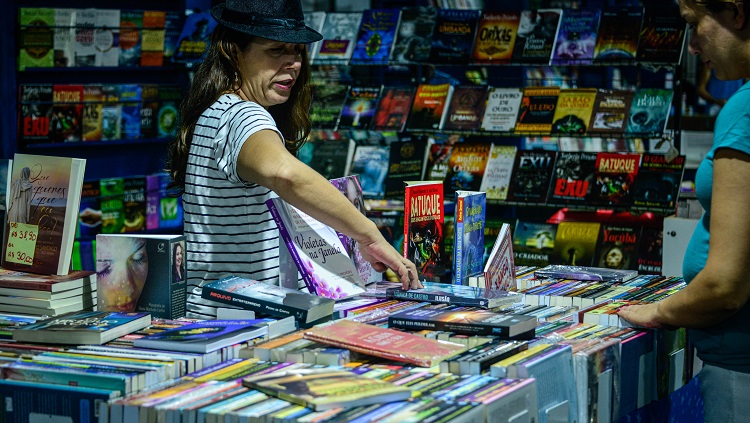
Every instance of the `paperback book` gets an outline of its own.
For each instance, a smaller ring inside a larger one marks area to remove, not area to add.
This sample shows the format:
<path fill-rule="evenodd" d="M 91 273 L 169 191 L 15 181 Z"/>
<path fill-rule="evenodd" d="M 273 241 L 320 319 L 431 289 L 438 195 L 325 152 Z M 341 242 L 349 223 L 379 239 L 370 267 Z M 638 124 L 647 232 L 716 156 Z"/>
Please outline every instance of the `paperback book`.
<path fill-rule="evenodd" d="M 488 131 L 511 132 L 515 127 L 523 95 L 522 89 L 518 88 L 510 88 L 490 87 L 488 91 L 487 98 L 481 125 L 481 130 Z"/>
<path fill-rule="evenodd" d="M 441 64 L 460 64 L 470 62 L 473 44 L 476 34 L 477 23 L 481 12 L 477 10 L 441 9 L 437 13 L 430 54 L 430 62 Z"/>
<path fill-rule="evenodd" d="M 92 85 L 88 84 L 84 86 L 83 94 L 82 125 L 82 141 L 100 141 L 102 137 L 102 104 L 104 100 L 104 94 L 101 85 Z"/>
<path fill-rule="evenodd" d="M 314 128 L 319 129 L 335 129 L 342 111 L 349 87 L 338 83 L 328 83 L 324 84 L 311 84 L 312 98 L 312 104 L 310 116 L 311 122 Z"/>
<path fill-rule="evenodd" d="M 404 182 L 410 180 L 420 180 L 424 177 L 423 172 L 427 159 L 428 150 L 430 143 L 429 138 L 422 136 L 412 136 L 396 141 L 390 143 L 390 152 L 388 173 L 385 180 L 385 192 L 384 194 L 386 198 L 403 198 L 404 186 Z"/>
<path fill-rule="evenodd" d="M 672 104 L 673 90 L 668 89 L 650 88 L 640 88 L 635 91 L 630 111 L 628 122 L 626 129 L 626 134 L 655 135 L 661 136 L 666 128 L 670 110 Z"/>
<path fill-rule="evenodd" d="M 641 231 L 637 260 L 637 270 L 639 274 L 652 274 L 661 275 L 662 265 L 663 229 L 660 227 L 650 227 L 644 226 Z"/>
<path fill-rule="evenodd" d="M 633 92 L 621 90 L 612 90 L 598 89 L 593 108 L 590 125 L 588 131 L 589 134 L 619 134 L 624 133 L 626 128 L 633 98 Z"/>
<path fill-rule="evenodd" d="M 351 167 L 348 173 L 350 175 L 358 175 L 363 194 L 367 198 L 383 198 L 385 189 L 384 183 L 388 174 L 389 167 L 390 147 L 386 145 L 360 145 L 356 147 Z"/>
<path fill-rule="evenodd" d="M 551 132 L 557 102 L 560 91 L 560 87 L 525 87 L 515 127 L 515 133 L 548 134 Z"/>
<path fill-rule="evenodd" d="M 557 225 L 552 223 L 540 222 L 518 219 L 513 235 L 513 244 L 514 262 L 516 266 L 546 266 L 550 264 L 551 254 L 554 248 L 557 229 Z"/>
<path fill-rule="evenodd" d="M 18 9 L 19 13 L 20 34 L 19 45 L 18 70 L 23 71 L 28 67 L 51 68 L 54 64 L 54 40 L 55 14 L 53 8 L 36 8 L 22 7 Z"/>
<path fill-rule="evenodd" d="M 404 130 L 411 108 L 415 93 L 414 87 L 384 87 L 374 115 L 370 128 L 377 131 L 395 131 L 400 132 Z"/>
<path fill-rule="evenodd" d="M 305 25 L 311 28 L 320 33 L 323 29 L 325 23 L 326 13 L 325 11 L 313 11 L 304 13 Z M 310 63 L 314 63 L 316 55 L 319 49 L 320 41 L 315 41 L 317 42 L 312 43 L 307 46 L 308 56 Z"/>
<path fill-rule="evenodd" d="M 90 311 L 72 313 L 40 321 L 19 328 L 13 331 L 13 340 L 19 342 L 83 345 L 84 344 L 95 345 L 103 344 L 119 337 L 147 327 L 151 324 L 151 317 L 149 313 L 134 312 L 128 313 L 100 311 Z"/>
<path fill-rule="evenodd" d="M 82 133 L 83 101 L 83 85 L 54 85 L 53 94 L 52 114 L 50 118 L 49 141 L 55 143 L 81 141 Z"/>
<path fill-rule="evenodd" d="M 591 191 L 594 189 L 596 174 L 597 153 L 577 152 L 559 152 L 555 166 L 555 171 L 551 183 L 550 190 L 547 202 L 551 204 L 586 204 L 591 197 Z"/>
<path fill-rule="evenodd" d="M 468 285 L 468 278 L 483 273 L 484 243 L 484 228 L 486 209 L 486 193 L 477 191 L 469 191 L 457 190 L 456 196 L 454 227 L 453 270 L 453 283 L 457 285 Z"/>
<path fill-rule="evenodd" d="M 535 276 L 542 278 L 551 278 L 570 279 L 586 281 L 619 282 L 626 282 L 638 276 L 637 270 L 616 269 L 597 267 L 573 265 L 550 265 L 534 271 Z"/>
<path fill-rule="evenodd" d="M 429 84 L 420 84 L 417 88 L 413 102 L 411 107 L 407 124 L 407 130 L 437 130 L 443 125 L 444 119 L 448 115 L 443 112 L 449 103 L 454 87 L 448 83 L 435 85 Z"/>
<path fill-rule="evenodd" d="M 546 150 L 519 150 L 516 155 L 511 182 L 508 193 L 508 201 L 514 202 L 537 203 L 545 203 L 550 189 L 550 184 L 554 175 L 555 164 L 558 152 Z"/>
<path fill-rule="evenodd" d="M 394 41 L 399 20 L 400 14 L 400 10 L 395 8 L 389 9 L 367 9 L 363 11 L 355 46 L 351 58 L 352 63 L 384 63 L 388 61 Z"/>
<path fill-rule="evenodd" d="M 681 17 L 678 8 L 674 5 L 663 4 L 658 6 L 650 6 L 645 9 L 640 34 L 636 58 L 642 62 L 679 63 L 682 56 L 686 23 Z"/>
<path fill-rule="evenodd" d="M 619 62 L 626 61 L 634 61 L 636 57 L 644 11 L 643 7 L 630 7 L 628 8 L 614 8 L 604 9 L 601 13 L 600 25 L 594 50 L 594 60 Z"/>
<path fill-rule="evenodd" d="M 590 63 L 594 57 L 594 52 L 599 25 L 600 15 L 600 9 L 566 9 L 562 17 L 551 60 L 551 63 L 555 65 L 570 65 Z"/>
<path fill-rule="evenodd" d="M 442 129 L 447 130 L 469 131 L 478 130 L 481 126 L 487 94 L 487 87 L 483 86 L 458 86 L 454 90 L 447 108 L 447 118 L 444 120 Z"/>
<path fill-rule="evenodd" d="M 497 145 L 493 143 L 489 155 L 482 180 L 479 190 L 486 193 L 487 200 L 503 201 L 507 199 L 509 188 L 511 181 L 513 167 L 517 150 L 516 145 Z"/>
<path fill-rule="evenodd" d="M 595 251 L 595 266 L 602 268 L 615 269 L 626 269 L 637 270 L 637 261 L 638 247 L 640 235 L 640 228 L 631 226 L 602 223 Z"/>
<path fill-rule="evenodd" d="M 452 198 L 458 190 L 474 191 L 479 191 L 487 163 L 489 158 L 491 149 L 491 144 L 483 141 L 464 141 L 454 144 L 448 163 L 448 170 L 444 180 L 446 195 Z"/>
<path fill-rule="evenodd" d="M 142 46 L 141 31 L 143 27 L 143 10 L 122 10 L 120 14 L 120 22 L 119 41 L 120 53 L 118 59 L 118 65 L 121 67 L 135 67 L 140 65 Z"/>
<path fill-rule="evenodd" d="M 686 160 L 685 155 L 680 155 L 669 161 L 664 154 L 643 153 L 639 173 L 633 189 L 633 206 L 674 210 L 678 197 Z"/>
<path fill-rule="evenodd" d="M 444 219 L 444 198 L 443 183 L 439 181 L 407 181 L 405 191 L 404 216 L 404 242 L 403 255 L 416 264 L 419 280 L 435 281 L 439 282 L 445 273 L 443 249 L 445 235 Z"/>
<path fill-rule="evenodd" d="M 551 130 L 551 134 L 568 135 L 581 135 L 587 132 L 589 128 L 597 90 L 593 88 L 585 88 L 575 89 L 572 88 L 568 89 L 561 89 L 559 95 L 555 109 Z"/>
<path fill-rule="evenodd" d="M 423 62 L 429 61 L 433 32 L 437 14 L 437 8 L 429 6 L 406 6 L 401 9 L 401 15 L 396 36 L 392 50 L 390 59 L 395 62 L 400 63 Z"/>
<path fill-rule="evenodd" d="M 593 266 L 594 253 L 600 227 L 600 222 L 588 222 L 562 221 L 558 225 L 554 246 L 551 259 L 551 263 L 559 265 L 580 266 Z"/>
<path fill-rule="evenodd" d="M 55 8 L 54 11 L 54 55 L 54 67 L 70 67 L 74 66 L 75 45 L 76 9 L 70 8 Z"/>
<path fill-rule="evenodd" d="M 479 18 L 472 54 L 472 62 L 485 63 L 498 63 L 509 62 L 512 58 L 514 46 L 519 25 L 520 16 L 520 12 L 514 11 L 498 12 L 484 11 Z"/>
<path fill-rule="evenodd" d="M 594 184 L 590 191 L 590 204 L 609 206 L 630 206 L 633 200 L 634 186 L 638 176 L 641 159 L 640 154 L 598 152 L 596 162 Z"/>
<path fill-rule="evenodd" d="M 374 116 L 378 101 L 381 89 L 380 87 L 369 87 L 351 86 L 348 92 L 338 122 L 337 128 L 342 129 L 364 129 L 369 128 Z"/>
<path fill-rule="evenodd" d="M 328 12 L 321 33 L 323 37 L 318 46 L 318 49 L 315 55 L 316 61 L 341 62 L 347 62 L 352 56 L 357 40 L 358 32 L 362 18 L 362 12 Z"/>
<path fill-rule="evenodd" d="M 342 177 L 349 171 L 355 154 L 356 144 L 354 140 L 346 137 L 339 139 L 327 139 L 320 137 L 311 137 L 297 153 L 299 159 L 327 179 Z"/>
<path fill-rule="evenodd" d="M 210 36 L 218 22 L 211 16 L 209 11 L 197 11 L 185 17 L 182 31 L 177 41 L 174 55 L 172 60 L 176 62 L 189 63 L 195 63 L 201 61 L 204 56 L 210 42 Z"/>
<path fill-rule="evenodd" d="M 12 271 L 5 269 L 0 269 L 0 291 L 6 289 L 23 290 L 24 294 L 18 296 L 45 298 L 64 291 L 89 287 L 96 288 L 96 274 L 91 271 L 72 271 L 63 276 L 34 274 L 26 272 Z"/>
<path fill-rule="evenodd" d="M 563 14 L 563 9 L 540 9 L 536 10 L 525 10 L 521 11 L 516 40 L 514 45 L 512 58 L 513 62 L 528 63 L 548 64 L 553 50 L 559 29 L 561 17 Z"/>
<path fill-rule="evenodd" d="M 428 282 L 423 282 L 424 287 L 420 289 L 403 290 L 399 287 L 386 288 L 385 294 L 387 298 L 412 301 L 428 302 L 438 304 L 447 304 L 455 306 L 478 307 L 487 309 L 491 309 L 520 302 L 522 301 L 520 294 L 508 292 L 493 291 L 489 291 L 484 288 L 463 285 Z"/>
<path fill-rule="evenodd" d="M 513 251 L 512 234 L 510 224 L 503 223 L 484 267 L 484 288 L 488 291 L 502 291 L 507 292 L 514 288 L 516 284 L 514 256 Z"/>
<path fill-rule="evenodd" d="M 18 132 L 20 145 L 26 145 L 36 143 L 44 143 L 49 142 L 50 132 L 50 123 L 52 115 L 53 93 L 53 85 L 31 85 L 25 84 L 20 86 L 20 106 L 19 127 Z"/>
<path fill-rule="evenodd" d="M 492 335 L 502 339 L 533 339 L 538 319 L 534 316 L 499 313 L 488 310 L 465 310 L 418 309 L 400 312 L 389 316 L 389 327 L 408 330 L 440 330 L 473 335 Z"/>

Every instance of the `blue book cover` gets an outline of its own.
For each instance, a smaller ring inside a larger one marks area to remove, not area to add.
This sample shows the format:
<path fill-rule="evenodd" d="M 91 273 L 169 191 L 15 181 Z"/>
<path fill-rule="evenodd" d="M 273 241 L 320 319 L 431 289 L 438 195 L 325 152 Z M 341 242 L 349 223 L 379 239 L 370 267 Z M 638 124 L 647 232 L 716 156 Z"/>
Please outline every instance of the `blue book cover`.
<path fill-rule="evenodd" d="M 641 88 L 636 90 L 631 105 L 629 117 L 626 129 L 626 134 L 661 135 L 666 128 L 668 118 L 672 102 L 673 90 L 656 88 Z"/>
<path fill-rule="evenodd" d="M 348 128 L 359 129 L 368 129 L 373 119 L 378 102 L 381 89 L 380 87 L 368 87 L 352 86 L 349 90 L 342 109 L 338 124 L 338 129 L 344 129 Z"/>
<path fill-rule="evenodd" d="M 185 19 L 182 31 L 177 41 L 173 57 L 173 61 L 178 62 L 193 63 L 201 61 L 208 47 L 210 40 L 210 36 L 217 23 L 208 11 L 203 11 L 190 14 Z"/>
<path fill-rule="evenodd" d="M 469 276 L 475 276 L 483 272 L 484 242 L 484 228 L 486 209 L 486 193 L 482 192 L 457 190 L 456 195 L 456 204 L 454 224 L 454 249 L 453 260 L 454 274 L 453 283 L 459 285 L 467 285 Z"/>
<path fill-rule="evenodd" d="M 200 353 L 206 353 L 247 340 L 268 335 L 268 324 L 275 322 L 276 319 L 264 318 L 249 320 L 208 320 L 185 325 L 149 335 L 135 340 L 134 347 L 141 348 Z"/>
<path fill-rule="evenodd" d="M 363 12 L 356 43 L 351 59 L 352 62 L 385 63 L 389 58 L 391 50 L 393 45 L 400 14 L 400 9 L 368 9 Z"/>
<path fill-rule="evenodd" d="M 367 198 L 382 198 L 384 194 L 384 184 L 388 171 L 389 166 L 390 146 L 368 145 L 357 146 L 349 174 L 358 174 L 364 196 Z"/>
<path fill-rule="evenodd" d="M 433 34 L 430 56 L 430 62 L 437 63 L 445 63 L 464 64 L 470 61 L 477 24 L 481 11 L 476 10 L 439 9 L 436 19 L 436 23 Z"/>
<path fill-rule="evenodd" d="M 0 394 L 4 401 L 4 421 L 11 422 L 52 421 L 90 422 L 99 421 L 100 404 L 121 395 L 118 391 L 74 386 L 7 380 L 0 380 Z"/>
<path fill-rule="evenodd" d="M 120 86 L 120 100 L 122 104 L 121 115 L 121 137 L 124 139 L 136 139 L 140 137 L 141 123 L 141 113 L 142 89 L 140 85 L 136 84 L 124 84 Z"/>
<path fill-rule="evenodd" d="M 561 19 L 560 26 L 557 36 L 552 56 L 551 63 L 556 65 L 577 64 L 581 64 L 590 63 L 593 59 L 599 25 L 600 15 L 600 11 L 591 9 L 580 9 L 576 10 L 566 10 Z"/>
<path fill-rule="evenodd" d="M 35 342 L 61 344 L 102 344 L 123 335 L 131 333 L 148 326 L 151 322 L 150 313 L 135 312 L 85 311 L 70 313 L 37 322 L 17 329 L 13 331 L 13 340 L 20 342 Z"/>

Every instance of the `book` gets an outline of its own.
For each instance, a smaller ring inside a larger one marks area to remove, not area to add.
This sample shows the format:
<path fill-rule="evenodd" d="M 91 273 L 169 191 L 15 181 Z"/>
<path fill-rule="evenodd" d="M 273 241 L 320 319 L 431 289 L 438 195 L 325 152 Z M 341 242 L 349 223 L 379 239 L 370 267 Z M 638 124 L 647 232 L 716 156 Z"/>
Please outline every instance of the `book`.
<path fill-rule="evenodd" d="M 544 203 L 546 202 L 552 179 L 554 175 L 555 164 L 558 152 L 546 150 L 518 150 L 515 159 L 507 200 L 514 202 L 525 202 Z"/>
<path fill-rule="evenodd" d="M 478 130 L 481 125 L 488 91 L 486 86 L 461 86 L 455 87 L 446 111 L 447 117 L 443 122 L 442 129 L 446 130 L 469 131 Z"/>
<path fill-rule="evenodd" d="M 8 421 L 29 422 L 38 419 L 61 419 L 65 421 L 75 422 L 94 421 L 100 416 L 101 405 L 120 396 L 120 392 L 116 390 L 103 389 L 64 385 L 57 385 L 34 382 L 3 380 L 0 383 L 0 393 L 8 407 L 3 414 L 4 418 Z"/>
<path fill-rule="evenodd" d="M 503 201 L 507 199 L 508 195 L 517 148 L 515 145 L 499 145 L 492 143 L 484 173 L 479 190 L 486 193 L 487 200 Z"/>
<path fill-rule="evenodd" d="M 185 19 L 183 11 L 166 11 L 165 26 L 164 52 L 163 50 L 164 59 L 170 61 L 174 56 L 178 40 L 180 36 L 183 25 L 183 20 Z"/>
<path fill-rule="evenodd" d="M 120 90 L 118 85 L 110 84 L 102 85 L 103 100 L 101 112 L 102 114 L 102 132 L 101 141 L 112 140 L 117 140 L 121 139 L 122 133 L 121 119 L 122 109 L 122 105 L 120 102 Z"/>
<path fill-rule="evenodd" d="M 585 266 L 592 266 L 593 262 L 595 248 L 600 226 L 600 222 L 588 222 L 562 221 L 558 225 L 553 252 L 551 258 L 551 264 L 558 265 Z"/>
<path fill-rule="evenodd" d="M 516 11 L 495 12 L 486 10 L 481 13 L 478 21 L 471 59 L 472 62 L 483 63 L 500 63 L 509 62 L 512 58 L 520 17 L 520 12 Z"/>
<path fill-rule="evenodd" d="M 132 346 L 140 348 L 199 353 L 208 353 L 229 346 L 252 339 L 262 337 L 268 334 L 268 325 L 273 324 L 277 320 L 268 318 L 251 320 L 206 320 L 188 324 L 144 336 L 135 340 Z"/>
<path fill-rule="evenodd" d="M 357 41 L 357 37 L 362 17 L 362 12 L 328 12 L 321 33 L 323 37 L 315 54 L 315 60 L 319 62 L 348 62 L 352 55 Z"/>
<path fill-rule="evenodd" d="M 85 165 L 85 159 L 78 159 L 22 154 L 15 154 L 13 162 L 12 175 L 8 203 L 7 221 L 4 223 L 6 239 L 2 265 L 4 269 L 43 274 L 66 275 L 69 271 L 77 217 L 78 213 Z"/>
<path fill-rule="evenodd" d="M 488 291 L 484 288 L 462 285 L 443 283 L 427 282 L 423 282 L 424 287 L 419 289 L 402 290 L 401 287 L 396 287 L 386 288 L 385 293 L 386 298 L 413 301 L 429 302 L 436 304 L 448 304 L 454 306 L 477 307 L 490 309 L 523 301 L 521 297 L 518 293 L 492 291 Z"/>
<path fill-rule="evenodd" d="M 96 22 L 94 32 L 94 43 L 96 51 L 94 65 L 98 67 L 118 67 L 120 50 L 119 45 L 119 32 L 121 17 L 120 18 L 121 11 L 118 9 L 96 9 Z"/>
<path fill-rule="evenodd" d="M 453 283 L 457 285 L 467 285 L 469 277 L 483 273 L 484 243 L 484 226 L 486 210 L 486 193 L 477 191 L 470 191 L 456 190 L 456 200 L 454 226 L 453 274 Z"/>
<path fill-rule="evenodd" d="M 639 88 L 635 92 L 632 102 L 627 126 L 626 127 L 626 134 L 656 135 L 660 136 L 664 132 L 666 128 L 670 110 L 672 104 L 673 90 L 668 89 L 650 88 Z"/>
<path fill-rule="evenodd" d="M 312 11 L 304 13 L 305 25 L 311 28 L 320 33 L 323 29 L 325 23 L 326 11 Z M 320 43 L 320 41 L 315 41 L 317 42 L 312 43 L 307 46 L 308 58 L 310 63 L 314 63 L 316 56 Z"/>
<path fill-rule="evenodd" d="M 571 88 L 569 89 L 561 89 L 558 98 L 552 122 L 551 133 L 556 134 L 568 135 L 575 134 L 581 135 L 587 132 L 589 128 L 597 90 L 593 88 L 585 88 L 575 89 Z"/>
<path fill-rule="evenodd" d="M 384 87 L 376 108 L 370 127 L 370 129 L 378 131 L 395 131 L 400 132 L 404 129 L 411 107 L 416 90 L 412 87 Z"/>
<path fill-rule="evenodd" d="M 54 64 L 54 39 L 55 13 L 53 8 L 36 8 L 22 7 L 18 9 L 20 30 L 19 41 L 18 70 L 23 71 L 28 67 L 51 68 Z"/>
<path fill-rule="evenodd" d="M 74 66 L 75 45 L 76 9 L 70 8 L 54 8 L 54 39 L 53 43 L 54 47 L 54 67 L 70 67 Z"/>
<path fill-rule="evenodd" d="M 584 349 L 573 354 L 575 373 L 576 387 L 578 391 L 578 421 L 609 420 L 619 414 L 619 392 L 614 391 L 615 383 L 620 377 L 620 341 L 615 339 L 608 339 L 588 348 Z"/>
<path fill-rule="evenodd" d="M 537 222 L 524 219 L 518 219 L 513 234 L 513 242 L 514 264 L 517 266 L 546 266 L 550 264 L 550 257 L 554 247 L 557 228 L 556 224 L 543 222 Z"/>
<path fill-rule="evenodd" d="M 443 255 L 444 231 L 444 198 L 443 183 L 439 181 L 406 181 L 404 211 L 404 233 L 403 256 L 416 264 L 419 280 L 439 281 L 445 272 Z"/>
<path fill-rule="evenodd" d="M 631 206 L 633 197 L 634 185 L 638 177 L 641 155 L 637 153 L 611 153 L 599 152 L 596 159 L 594 183 L 589 192 L 590 204 L 594 205 L 615 206 Z"/>
<path fill-rule="evenodd" d="M 563 15 L 563 9 L 540 9 L 536 10 L 525 10 L 521 11 L 515 43 L 513 48 L 512 61 L 522 63 L 531 63 L 548 64 L 553 51 L 560 25 L 561 16 Z"/>
<path fill-rule="evenodd" d="M 165 28 L 166 24 L 166 12 L 161 10 L 145 10 L 143 13 L 143 23 L 140 66 L 162 66 L 164 61 L 165 39 L 166 32 Z"/>
<path fill-rule="evenodd" d="M 185 316 L 186 283 L 185 254 L 185 239 L 184 235 L 150 234 L 97 234 L 96 239 L 96 260 L 98 307 L 99 311 L 147 312 L 156 318 L 175 319 Z"/>
<path fill-rule="evenodd" d="M 242 381 L 243 385 L 275 397 L 318 411 L 340 408 L 359 407 L 372 404 L 379 404 L 409 400 L 412 396 L 412 390 L 406 386 L 402 386 L 378 379 L 368 377 L 344 370 L 330 369 L 289 369 L 262 375 L 245 377 Z"/>
<path fill-rule="evenodd" d="M 120 116 L 121 122 L 121 137 L 124 139 L 136 139 L 140 137 L 141 127 L 140 129 L 141 119 L 142 87 L 138 84 L 122 84 L 119 86 L 120 90 L 119 97 L 121 104 Z"/>
<path fill-rule="evenodd" d="M 82 136 L 83 93 L 83 85 L 54 85 L 53 92 L 53 97 L 52 114 L 49 122 L 50 126 L 49 141 L 54 143 L 59 142 L 71 142 L 80 141 Z"/>
<path fill-rule="evenodd" d="M 323 297 L 335 299 L 344 298 L 364 292 L 364 284 L 351 259 L 346 253 L 346 248 L 335 230 L 317 221 L 300 210 L 278 198 L 268 199 L 266 203 L 278 227 L 280 236 L 289 252 L 293 258 L 309 292 Z"/>
<path fill-rule="evenodd" d="M 349 171 L 356 150 L 356 144 L 354 140 L 345 137 L 341 139 L 334 139 L 314 138 L 307 141 L 303 147 L 298 153 L 298 158 L 323 176 L 327 179 L 342 177 Z M 310 149 L 311 151 L 305 155 L 302 149 Z"/>
<path fill-rule="evenodd" d="M 591 117 L 591 121 L 588 130 L 588 134 L 617 134 L 624 133 L 627 125 L 634 92 L 621 90 L 612 90 L 598 89 Z"/>
<path fill-rule="evenodd" d="M 618 269 L 628 269 L 637 270 L 637 256 L 640 233 L 640 228 L 625 225 L 602 223 L 595 251 L 594 265 L 601 268 Z"/>
<path fill-rule="evenodd" d="M 75 67 L 92 67 L 96 65 L 96 46 L 94 40 L 95 29 L 97 22 L 97 9 L 91 8 L 85 9 L 76 9 L 75 52 L 74 59 Z"/>
<path fill-rule="evenodd" d="M 277 317 L 293 316 L 301 324 L 307 324 L 333 314 L 334 300 L 332 299 L 307 293 L 299 290 L 286 288 L 237 276 L 229 276 L 203 285 L 202 296 L 204 298 Z"/>
<path fill-rule="evenodd" d="M 500 339 L 532 339 L 537 325 L 537 320 L 535 316 L 507 314 L 494 312 L 489 310 L 455 310 L 419 309 L 400 312 L 389 316 L 389 327 L 410 330 L 419 329 L 442 330 L 475 335 L 493 335 Z"/>
<path fill-rule="evenodd" d="M 185 17 L 182 31 L 178 39 L 172 60 L 176 62 L 193 63 L 201 61 L 207 50 L 210 39 L 210 35 L 218 23 L 210 14 L 208 10 L 197 11 Z"/>
<path fill-rule="evenodd" d="M 593 59 L 598 30 L 601 10 L 597 9 L 566 9 L 560 20 L 560 25 L 551 59 L 551 64 L 558 65 L 569 65 L 590 63 Z"/>
<path fill-rule="evenodd" d="M 156 119 L 159 108 L 159 86 L 155 84 L 141 84 L 142 94 L 142 101 L 140 111 L 140 133 L 138 138 L 147 139 L 157 138 L 158 131 L 156 123 Z"/>
<path fill-rule="evenodd" d="M 378 101 L 381 87 L 371 87 L 351 86 L 348 92 L 339 117 L 337 125 L 337 129 L 364 129 L 369 128 L 374 116 Z"/>
<path fill-rule="evenodd" d="M 514 130 L 517 133 L 526 133 L 549 134 L 551 131 L 557 101 L 560 91 L 559 87 L 531 87 L 525 87 Z"/>
<path fill-rule="evenodd" d="M 678 198 L 686 160 L 685 155 L 678 155 L 669 162 L 664 154 L 643 153 L 638 176 L 633 187 L 633 193 L 632 202 L 633 206 L 666 209 L 674 210 Z"/>
<path fill-rule="evenodd" d="M 326 83 L 324 84 L 311 84 L 312 98 L 312 104 L 310 116 L 311 122 L 314 128 L 319 129 L 335 129 L 342 111 L 349 88 L 347 85 L 335 83 Z"/>
<path fill-rule="evenodd" d="M 96 85 L 86 84 L 83 89 L 83 97 L 82 120 L 81 124 L 82 130 L 82 141 L 100 141 L 102 137 L 102 104 L 104 100 L 104 94 L 101 85 Z"/>
<path fill-rule="evenodd" d="M 662 267 L 663 228 L 659 227 L 652 227 L 644 226 L 641 231 L 640 240 L 637 257 L 637 269 L 640 274 L 654 274 L 661 275 Z"/>
<path fill-rule="evenodd" d="M 446 83 L 444 84 L 422 84 L 418 85 L 412 105 L 409 114 L 406 127 L 407 130 L 435 130 L 440 128 L 443 124 L 444 119 L 447 115 L 444 112 L 448 105 L 454 88 L 451 84 Z"/>
<path fill-rule="evenodd" d="M 594 186 L 596 174 L 597 153 L 577 152 L 559 152 L 555 165 L 555 171 L 552 179 L 547 202 L 551 204 L 586 204 L 590 198 L 590 193 Z"/>
<path fill-rule="evenodd" d="M 508 291 L 515 287 L 516 281 L 514 270 L 515 269 L 511 228 L 509 223 L 503 223 L 484 267 L 484 275 L 485 289 L 489 291 Z"/>
<path fill-rule="evenodd" d="M 98 311 L 89 311 L 87 312 L 75 312 L 52 318 L 38 321 L 32 324 L 21 327 L 13 331 L 13 340 L 19 342 L 81 345 L 82 344 L 102 344 L 122 336 L 144 328 L 151 324 L 151 316 L 147 313 L 129 313 Z"/>
<path fill-rule="evenodd" d="M 651 5 L 644 10 L 643 22 L 641 27 L 636 57 L 639 62 L 679 63 L 682 56 L 686 23 L 681 17 L 678 8 L 674 5 L 661 4 L 657 6 Z"/>
<path fill-rule="evenodd" d="M 171 138 L 176 136 L 178 128 L 179 116 L 179 112 L 178 107 L 184 93 L 182 87 L 174 85 L 160 85 L 158 92 L 159 94 L 159 107 L 156 118 L 157 132 L 159 138 Z"/>
<path fill-rule="evenodd" d="M 140 65 L 142 46 L 141 34 L 143 26 L 143 10 L 125 9 L 120 12 L 119 41 L 120 52 L 118 60 L 118 66 L 123 67 L 135 67 Z"/>
<path fill-rule="evenodd" d="M 619 62 L 624 61 L 634 61 L 636 57 L 644 11 L 643 7 L 627 7 L 623 8 L 604 8 L 601 13 L 600 24 L 594 49 L 594 60 Z"/>
<path fill-rule="evenodd" d="M 610 282 L 625 282 L 637 276 L 637 272 L 633 270 L 621 269 L 574 265 L 564 265 L 552 264 L 542 268 L 534 270 L 535 276 L 542 278 L 553 278 Z"/>
<path fill-rule="evenodd" d="M 520 88 L 511 88 L 489 87 L 482 121 L 480 126 L 483 131 L 492 131 L 509 132 L 514 130 L 521 103 L 523 92 Z"/>
<path fill-rule="evenodd" d="M 391 53 L 390 60 L 397 63 L 425 62 L 429 60 L 433 34 L 438 8 L 430 6 L 406 6 L 401 8 L 401 15 L 396 35 Z"/>
<path fill-rule="evenodd" d="M 445 192 L 446 196 L 453 197 L 458 190 L 463 190 L 478 191 L 480 188 L 486 165 L 490 155 L 491 144 L 483 141 L 465 141 L 454 144 L 448 163 L 448 170 L 444 180 L 445 184 Z"/>
<path fill-rule="evenodd" d="M 388 173 L 390 153 L 390 147 L 386 145 L 360 145 L 356 147 L 348 174 L 351 175 L 358 175 L 363 194 L 367 198 L 382 198 L 384 194 L 384 183 Z"/>
<path fill-rule="evenodd" d="M 146 178 L 143 176 L 132 176 L 123 178 L 123 226 L 124 232 L 140 232 L 146 229 L 147 206 L 146 201 Z"/>
<path fill-rule="evenodd" d="M 385 63 L 388 61 L 394 41 L 400 17 L 400 9 L 394 8 L 386 9 L 367 9 L 363 11 L 354 49 L 350 60 L 354 63 Z"/>
<path fill-rule="evenodd" d="M 25 84 L 20 86 L 20 109 L 18 129 L 18 138 L 20 145 L 50 142 L 50 122 L 52 114 L 53 96 L 53 85 L 31 85 Z"/>
<path fill-rule="evenodd" d="M 28 297 L 45 298 L 68 290 L 77 289 L 94 286 L 95 290 L 96 278 L 95 272 L 89 271 L 74 271 L 62 276 L 34 274 L 25 272 L 0 269 L 0 289 L 8 289 L 19 290 L 22 294 L 14 294 L 21 296 Z"/>
<path fill-rule="evenodd" d="M 477 24 L 481 11 L 477 10 L 470 10 L 448 9 L 440 8 L 436 17 L 431 46 L 429 62 L 439 64 L 456 64 L 467 63 L 471 61 L 472 48 L 476 34 Z"/>
<path fill-rule="evenodd" d="M 390 142 L 389 166 L 384 185 L 384 198 L 403 198 L 404 182 L 408 180 L 421 180 L 424 176 L 423 172 L 427 159 L 428 149 L 431 141 L 426 137 L 415 136 L 411 137 L 405 137 L 397 141 Z"/>
<path fill-rule="evenodd" d="M 343 319 L 329 324 L 314 327 L 304 332 L 304 338 L 328 345 L 346 348 L 352 351 L 396 361 L 424 367 L 430 367 L 442 361 L 466 350 L 466 346 L 455 343 L 430 339 L 418 335 Z"/>
<path fill-rule="evenodd" d="M 436 143 L 433 137 L 428 147 L 429 151 L 428 152 L 427 161 L 424 172 L 424 180 L 445 181 L 448 174 L 449 168 L 448 164 L 455 143 L 453 139 L 448 142 Z"/>

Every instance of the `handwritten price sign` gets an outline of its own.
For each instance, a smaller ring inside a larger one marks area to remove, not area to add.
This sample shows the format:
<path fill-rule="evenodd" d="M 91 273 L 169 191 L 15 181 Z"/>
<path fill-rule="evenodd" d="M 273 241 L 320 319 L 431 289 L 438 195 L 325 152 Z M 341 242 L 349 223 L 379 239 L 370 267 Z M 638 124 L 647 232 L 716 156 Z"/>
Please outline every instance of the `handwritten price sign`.
<path fill-rule="evenodd" d="M 38 225 L 10 222 L 10 229 L 7 242 L 6 255 L 5 260 L 11 262 L 21 264 L 32 265 L 33 263 L 35 249 L 38 236 Z"/>

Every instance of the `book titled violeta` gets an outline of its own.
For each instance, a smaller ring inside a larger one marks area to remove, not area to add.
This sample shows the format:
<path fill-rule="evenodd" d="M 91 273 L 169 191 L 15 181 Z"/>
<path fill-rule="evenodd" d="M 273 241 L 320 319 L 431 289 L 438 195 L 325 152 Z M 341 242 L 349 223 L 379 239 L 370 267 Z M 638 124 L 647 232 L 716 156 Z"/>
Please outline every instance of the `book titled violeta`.
<path fill-rule="evenodd" d="M 13 340 L 21 342 L 82 345 L 83 344 L 102 344 L 114 339 L 147 327 L 151 322 L 151 317 L 149 313 L 128 313 L 96 311 L 76 312 L 37 322 L 17 329 L 12 332 Z"/>

